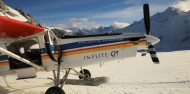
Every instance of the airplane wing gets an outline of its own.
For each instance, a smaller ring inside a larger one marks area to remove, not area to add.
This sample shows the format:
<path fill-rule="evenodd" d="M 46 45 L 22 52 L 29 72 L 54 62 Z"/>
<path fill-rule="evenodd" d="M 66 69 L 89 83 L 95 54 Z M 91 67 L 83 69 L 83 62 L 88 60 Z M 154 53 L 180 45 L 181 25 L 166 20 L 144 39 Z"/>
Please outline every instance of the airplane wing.
<path fill-rule="evenodd" d="M 0 38 L 15 38 L 24 37 L 39 33 L 44 31 L 45 29 L 41 27 L 33 25 L 19 21 L 9 18 L 2 16 L 0 16 Z"/>

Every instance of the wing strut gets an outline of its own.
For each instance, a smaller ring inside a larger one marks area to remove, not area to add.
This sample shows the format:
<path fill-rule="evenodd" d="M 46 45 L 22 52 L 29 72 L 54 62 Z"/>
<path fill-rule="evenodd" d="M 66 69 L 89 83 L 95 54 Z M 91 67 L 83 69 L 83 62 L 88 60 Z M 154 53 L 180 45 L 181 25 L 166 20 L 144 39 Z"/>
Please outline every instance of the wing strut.
<path fill-rule="evenodd" d="M 28 60 L 17 55 L 7 50 L 2 48 L 1 46 L 0 48 L 0 52 L 2 52 L 9 56 L 14 58 L 20 61 L 33 67 L 37 69 L 38 70 L 46 70 L 44 68 L 39 66 L 39 65 L 33 63 Z"/>

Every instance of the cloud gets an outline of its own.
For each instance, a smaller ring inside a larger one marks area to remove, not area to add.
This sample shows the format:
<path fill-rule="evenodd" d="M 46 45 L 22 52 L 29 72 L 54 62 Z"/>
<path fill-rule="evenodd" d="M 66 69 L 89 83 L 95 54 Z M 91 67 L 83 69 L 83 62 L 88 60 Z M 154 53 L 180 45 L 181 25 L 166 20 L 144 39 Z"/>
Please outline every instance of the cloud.
<path fill-rule="evenodd" d="M 94 16 L 93 18 L 117 18 L 122 17 L 120 18 L 128 17 L 132 17 L 132 16 L 137 14 L 138 13 L 142 11 L 141 9 L 143 9 L 138 6 L 136 7 L 131 7 L 123 9 L 116 10 L 114 11 L 110 11 L 102 13 L 99 15 Z"/>
<path fill-rule="evenodd" d="M 133 6 L 126 8 L 117 10 L 105 12 L 103 13 L 98 14 L 100 15 L 96 15 L 91 18 L 96 19 L 119 19 L 116 21 L 122 21 L 120 20 L 124 21 L 122 20 L 129 22 L 127 23 L 132 23 L 133 21 L 137 21 L 143 18 L 143 5 L 135 5 L 137 6 Z M 150 11 L 151 15 L 155 14 L 155 13 L 164 11 L 168 6 L 168 5 L 161 4 L 163 5 L 157 4 L 151 4 L 150 7 Z"/>
<path fill-rule="evenodd" d="M 131 25 L 127 23 L 114 21 L 112 24 L 112 26 L 113 26 L 117 28 L 123 28 L 129 25 Z"/>
<path fill-rule="evenodd" d="M 173 4 L 173 8 L 174 7 L 182 11 L 188 12 L 190 9 L 190 0 L 180 0 L 182 1 L 178 1 Z"/>
<path fill-rule="evenodd" d="M 56 26 L 63 28 L 72 29 L 74 28 L 75 29 L 87 29 L 98 28 L 100 25 L 97 23 L 93 21 L 89 21 L 88 18 L 72 18 L 68 19 L 65 23 L 66 23 L 68 24 L 61 23 Z"/>

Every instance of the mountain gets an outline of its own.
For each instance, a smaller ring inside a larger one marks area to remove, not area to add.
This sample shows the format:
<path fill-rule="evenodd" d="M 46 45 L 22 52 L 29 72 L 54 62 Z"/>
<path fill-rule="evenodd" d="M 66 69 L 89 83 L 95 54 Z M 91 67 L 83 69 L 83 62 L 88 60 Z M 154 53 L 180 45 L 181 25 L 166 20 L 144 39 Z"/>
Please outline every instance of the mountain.
<path fill-rule="evenodd" d="M 12 19 L 18 20 L 23 22 L 27 22 L 28 20 L 16 10 L 12 8 L 7 5 L 2 1 L 0 0 L 0 16 L 4 16 Z"/>
<path fill-rule="evenodd" d="M 170 7 L 169 8 L 164 11 L 164 12 L 156 14 L 151 17 L 151 35 L 158 37 L 161 41 L 156 46 L 157 49 L 161 51 L 170 51 L 177 50 L 190 49 L 190 11 L 186 12 L 181 11 L 177 9 Z M 119 30 L 113 31 L 116 32 L 145 32 L 144 23 L 143 18 L 141 21 L 135 22 L 127 27 L 123 28 Z"/>
<path fill-rule="evenodd" d="M 190 11 L 187 12 L 181 11 L 172 7 L 170 7 L 165 10 L 166 11 L 159 13 L 154 14 L 156 15 L 151 16 L 151 35 L 158 37 L 161 41 L 156 45 L 155 46 L 156 49 L 160 51 L 170 51 L 183 50 L 190 49 Z M 115 33 L 124 33 L 131 32 L 129 33 L 140 32 L 145 32 L 144 21 L 144 19 L 139 20 L 141 21 L 136 21 L 132 24 L 124 28 L 118 29 L 120 28 L 115 28 L 114 26 L 106 27 L 99 27 L 98 29 L 86 30 L 87 29 L 80 30 L 80 34 L 85 34 L 87 35 L 92 34 L 96 34 Z"/>
<path fill-rule="evenodd" d="M 101 26 L 100 26 L 99 28 L 93 29 L 71 29 L 72 31 L 72 33 L 69 32 L 69 35 L 91 35 L 102 34 L 111 33 L 115 33 L 113 32 L 117 30 L 120 29 L 114 26 L 105 27 Z"/>
<path fill-rule="evenodd" d="M 113 33 L 114 30 L 117 30 L 117 28 L 113 26 L 105 27 L 100 26 L 99 28 L 90 30 L 87 32 L 84 33 L 89 35 L 90 34 L 102 34 L 109 33 Z"/>
<path fill-rule="evenodd" d="M 18 8 L 16 8 L 14 9 L 10 7 L 2 1 L 0 0 L 0 16 L 8 17 L 9 18 L 20 21 L 28 23 L 35 25 L 40 25 L 38 24 L 37 24 L 35 20 L 31 15 L 26 13 L 22 10 Z"/>

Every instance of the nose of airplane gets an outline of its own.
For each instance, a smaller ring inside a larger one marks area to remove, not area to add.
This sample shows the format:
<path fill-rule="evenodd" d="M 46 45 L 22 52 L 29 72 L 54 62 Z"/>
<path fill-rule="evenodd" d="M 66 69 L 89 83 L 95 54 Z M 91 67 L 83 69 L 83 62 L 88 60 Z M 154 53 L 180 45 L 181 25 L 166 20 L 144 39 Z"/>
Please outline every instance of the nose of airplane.
<path fill-rule="evenodd" d="M 157 44 L 160 40 L 159 38 L 149 35 L 146 35 L 146 38 L 147 42 L 151 42 L 152 46 L 153 45 Z"/>

